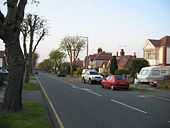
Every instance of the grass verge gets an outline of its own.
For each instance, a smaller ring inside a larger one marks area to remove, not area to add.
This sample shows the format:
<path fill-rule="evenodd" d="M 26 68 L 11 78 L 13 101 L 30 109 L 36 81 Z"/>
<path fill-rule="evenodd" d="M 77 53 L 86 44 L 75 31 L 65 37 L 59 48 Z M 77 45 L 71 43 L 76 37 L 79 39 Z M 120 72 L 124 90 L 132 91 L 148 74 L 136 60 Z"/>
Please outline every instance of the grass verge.
<path fill-rule="evenodd" d="M 12 113 L 2 112 L 4 111 L 0 110 L 0 128 L 50 128 L 50 122 L 48 118 L 47 114 L 43 105 L 43 104 L 35 102 L 24 102 L 23 105 L 23 110 L 19 112 Z"/>
<path fill-rule="evenodd" d="M 145 92 L 150 90 L 142 88 L 133 87 L 129 87 L 130 92 L 131 91 L 138 92 Z"/>
<path fill-rule="evenodd" d="M 24 83 L 23 85 L 23 89 L 28 90 L 33 90 L 31 91 L 38 90 L 39 90 L 39 85 L 35 83 Z"/>

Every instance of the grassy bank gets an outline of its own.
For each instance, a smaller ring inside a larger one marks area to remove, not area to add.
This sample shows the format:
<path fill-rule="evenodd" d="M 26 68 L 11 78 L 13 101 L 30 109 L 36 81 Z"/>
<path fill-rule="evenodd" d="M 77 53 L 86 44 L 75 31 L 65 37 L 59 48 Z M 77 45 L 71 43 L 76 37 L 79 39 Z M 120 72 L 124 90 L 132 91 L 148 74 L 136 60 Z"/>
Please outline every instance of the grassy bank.
<path fill-rule="evenodd" d="M 49 121 L 45 108 L 41 103 L 31 102 L 24 102 L 23 105 L 23 110 L 19 112 L 11 113 L 4 112 L 0 110 L 0 128 L 50 128 L 50 124 Z"/>

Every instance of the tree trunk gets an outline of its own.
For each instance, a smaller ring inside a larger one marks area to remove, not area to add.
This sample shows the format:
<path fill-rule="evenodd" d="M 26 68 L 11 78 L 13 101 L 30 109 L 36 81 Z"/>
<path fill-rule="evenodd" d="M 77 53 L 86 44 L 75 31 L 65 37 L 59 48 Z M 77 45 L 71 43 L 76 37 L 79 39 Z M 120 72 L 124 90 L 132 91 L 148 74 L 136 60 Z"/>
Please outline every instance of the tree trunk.
<path fill-rule="evenodd" d="M 25 75 L 24 79 L 24 83 L 29 83 L 29 79 L 30 67 L 28 59 L 25 66 L 25 73 L 24 77 Z"/>
<path fill-rule="evenodd" d="M 4 99 L 3 104 L 3 110 L 9 112 L 13 112 L 18 111 L 22 109 L 22 91 L 23 83 L 24 65 L 24 57 L 22 51 L 20 47 L 19 40 L 19 36 L 16 37 L 11 39 L 9 35 L 9 40 L 7 41 L 5 47 L 6 47 L 6 51 L 7 59 L 9 67 L 9 76 L 8 83 L 6 87 Z"/>

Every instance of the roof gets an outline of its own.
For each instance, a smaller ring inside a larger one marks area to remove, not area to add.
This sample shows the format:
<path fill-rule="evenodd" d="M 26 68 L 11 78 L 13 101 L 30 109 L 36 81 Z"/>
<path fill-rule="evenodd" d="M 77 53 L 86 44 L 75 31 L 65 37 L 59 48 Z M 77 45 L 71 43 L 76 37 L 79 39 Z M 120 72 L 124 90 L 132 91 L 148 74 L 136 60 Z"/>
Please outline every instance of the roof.
<path fill-rule="evenodd" d="M 155 47 L 168 46 L 170 46 L 170 36 L 166 36 L 164 37 L 159 40 L 152 39 L 148 39 Z"/>
<path fill-rule="evenodd" d="M 0 58 L 3 58 L 5 53 L 4 51 L 0 51 Z"/>
<path fill-rule="evenodd" d="M 107 52 L 109 53 L 103 52 L 99 52 L 101 53 L 90 55 L 89 54 L 90 60 L 94 60 L 92 61 L 97 60 L 110 60 L 112 57 L 112 53 Z"/>
<path fill-rule="evenodd" d="M 124 56 L 120 56 L 116 57 L 118 65 L 118 67 L 126 67 L 130 60 L 132 59 L 132 55 L 126 55 Z"/>

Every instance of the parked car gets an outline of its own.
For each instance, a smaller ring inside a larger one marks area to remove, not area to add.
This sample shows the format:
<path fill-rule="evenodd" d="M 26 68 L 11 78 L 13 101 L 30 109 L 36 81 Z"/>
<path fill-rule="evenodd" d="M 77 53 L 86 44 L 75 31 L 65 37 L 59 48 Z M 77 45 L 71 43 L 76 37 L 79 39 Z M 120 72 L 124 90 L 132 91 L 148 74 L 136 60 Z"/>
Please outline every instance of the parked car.
<path fill-rule="evenodd" d="M 84 80 L 84 76 L 86 71 L 90 70 L 92 69 L 83 69 L 82 72 L 81 76 L 82 82 Z"/>
<path fill-rule="evenodd" d="M 159 81 L 170 80 L 170 75 L 163 75 L 159 78 L 155 79 L 150 79 L 149 82 L 150 85 L 156 87 L 156 86 Z"/>
<path fill-rule="evenodd" d="M 2 67 L 0 67 L 0 74 L 3 80 L 7 80 L 9 72 L 8 71 L 8 70 Z"/>
<path fill-rule="evenodd" d="M 109 75 L 107 78 L 101 81 L 101 85 L 103 88 L 106 87 L 111 89 L 112 90 L 119 88 L 125 89 L 128 90 L 129 88 L 129 84 L 128 80 L 125 76 L 119 75 Z"/>
<path fill-rule="evenodd" d="M 87 70 L 84 74 L 83 78 L 82 79 L 83 83 L 89 82 L 87 83 L 92 84 L 94 82 L 98 82 L 99 83 L 103 80 L 103 76 L 98 72 L 94 70 Z"/>

